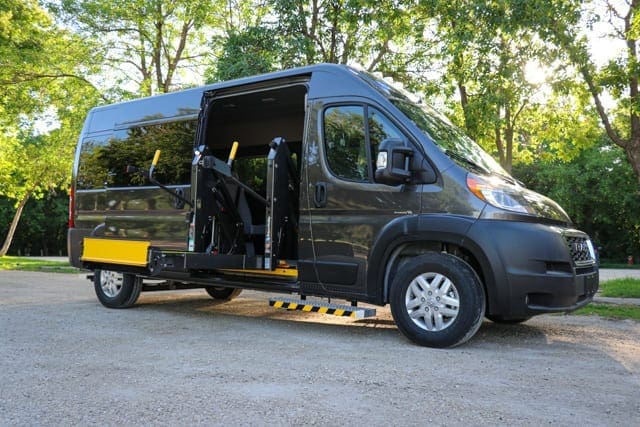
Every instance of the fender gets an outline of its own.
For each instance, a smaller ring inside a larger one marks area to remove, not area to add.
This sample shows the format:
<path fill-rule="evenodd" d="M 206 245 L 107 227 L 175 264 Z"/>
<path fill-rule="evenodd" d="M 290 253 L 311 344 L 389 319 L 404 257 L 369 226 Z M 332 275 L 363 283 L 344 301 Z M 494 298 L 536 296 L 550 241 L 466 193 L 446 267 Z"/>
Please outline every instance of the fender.
<path fill-rule="evenodd" d="M 386 301 L 386 288 L 385 277 L 387 264 L 394 251 L 402 245 L 415 242 L 437 242 L 453 244 L 468 250 L 480 264 L 481 271 L 489 297 L 489 303 L 493 299 L 495 278 L 491 262 L 488 260 L 494 258 L 486 254 L 484 247 L 468 237 L 468 232 L 477 219 L 472 217 L 447 214 L 422 214 L 399 217 L 388 223 L 377 235 L 369 254 L 369 267 L 367 273 L 367 294 L 371 296 L 375 304 L 385 305 Z"/>

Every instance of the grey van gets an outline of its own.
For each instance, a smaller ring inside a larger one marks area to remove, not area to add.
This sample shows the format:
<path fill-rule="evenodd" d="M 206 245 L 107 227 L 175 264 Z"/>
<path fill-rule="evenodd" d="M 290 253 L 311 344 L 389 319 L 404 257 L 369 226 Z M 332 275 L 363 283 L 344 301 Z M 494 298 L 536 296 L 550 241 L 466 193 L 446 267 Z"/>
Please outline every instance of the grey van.
<path fill-rule="evenodd" d="M 381 306 L 389 304 L 399 330 L 417 344 L 435 347 L 452 347 L 473 337 L 485 317 L 498 323 L 519 323 L 537 314 L 572 311 L 589 303 L 598 289 L 598 268 L 592 243 L 586 234 L 574 228 L 566 213 L 555 202 L 522 186 L 466 135 L 431 108 L 412 102 L 406 95 L 373 75 L 345 66 L 322 64 L 246 78 L 92 109 L 88 115 L 77 146 L 71 192 L 68 242 L 71 265 L 91 270 L 97 298 L 108 308 L 131 307 L 142 291 L 204 287 L 213 298 L 230 300 L 244 288 L 300 295 L 300 300 L 271 301 L 271 305 L 354 316 L 358 302 Z M 349 301 L 339 306 L 308 296 Z"/>

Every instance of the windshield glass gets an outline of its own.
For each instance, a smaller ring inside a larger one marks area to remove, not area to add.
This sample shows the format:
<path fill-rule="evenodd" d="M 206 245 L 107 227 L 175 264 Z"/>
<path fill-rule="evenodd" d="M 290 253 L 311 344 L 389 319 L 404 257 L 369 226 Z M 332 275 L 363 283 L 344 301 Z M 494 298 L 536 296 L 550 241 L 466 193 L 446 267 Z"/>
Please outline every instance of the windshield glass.
<path fill-rule="evenodd" d="M 429 106 L 415 104 L 407 95 L 397 88 L 378 78 L 364 71 L 354 71 L 388 99 L 410 119 L 429 137 L 453 160 L 467 168 L 471 168 L 480 173 L 501 175 L 505 177 L 510 177 L 509 173 L 504 170 L 495 160 L 461 130 L 455 126 L 444 116 Z"/>
<path fill-rule="evenodd" d="M 510 176 L 495 160 L 461 130 L 449 122 L 447 118 L 429 106 L 425 105 L 419 106 L 408 101 L 396 98 L 389 98 L 389 100 L 409 118 L 447 154 L 455 161 L 467 167 L 471 167 L 485 173 L 493 173 L 505 176 Z"/>

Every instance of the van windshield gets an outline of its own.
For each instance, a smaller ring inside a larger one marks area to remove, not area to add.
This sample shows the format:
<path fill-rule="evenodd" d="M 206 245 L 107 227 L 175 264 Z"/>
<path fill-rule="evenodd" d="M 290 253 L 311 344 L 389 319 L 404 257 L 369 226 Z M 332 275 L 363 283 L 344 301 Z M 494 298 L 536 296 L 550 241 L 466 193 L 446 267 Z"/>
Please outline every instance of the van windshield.
<path fill-rule="evenodd" d="M 495 174 L 507 177 L 511 176 L 495 160 L 461 130 L 448 121 L 448 119 L 428 105 L 417 105 L 407 100 L 393 97 L 387 98 L 410 119 L 446 153 L 453 160 L 467 168 L 486 174 Z"/>
<path fill-rule="evenodd" d="M 428 105 L 418 105 L 411 101 L 410 97 L 397 88 L 367 72 L 361 71 L 353 71 L 389 100 L 411 120 L 453 160 L 466 168 L 485 174 L 497 174 L 512 180 L 510 174 L 475 142 L 460 129 L 455 126 L 445 117 Z"/>

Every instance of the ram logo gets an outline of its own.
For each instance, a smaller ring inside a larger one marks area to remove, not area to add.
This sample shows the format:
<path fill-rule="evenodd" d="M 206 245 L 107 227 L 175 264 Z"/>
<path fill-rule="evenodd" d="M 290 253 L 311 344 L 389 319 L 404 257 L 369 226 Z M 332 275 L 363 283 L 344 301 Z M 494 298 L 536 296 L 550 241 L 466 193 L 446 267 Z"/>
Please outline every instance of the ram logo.
<path fill-rule="evenodd" d="M 584 242 L 580 241 L 582 242 L 574 242 L 573 245 L 573 251 L 576 253 L 581 253 L 588 252 L 588 245 Z"/>

